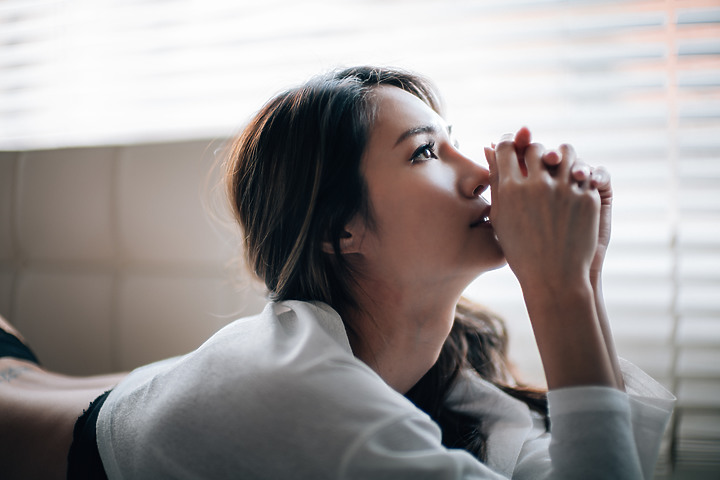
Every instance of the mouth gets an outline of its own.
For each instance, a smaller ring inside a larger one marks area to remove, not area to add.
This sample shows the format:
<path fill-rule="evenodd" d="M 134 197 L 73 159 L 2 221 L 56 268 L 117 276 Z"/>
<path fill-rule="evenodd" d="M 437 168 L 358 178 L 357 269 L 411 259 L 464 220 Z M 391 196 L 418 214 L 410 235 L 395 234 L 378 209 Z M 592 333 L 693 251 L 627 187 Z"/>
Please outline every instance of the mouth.
<path fill-rule="evenodd" d="M 483 211 L 479 217 L 470 224 L 470 228 L 473 228 L 483 226 L 491 226 L 490 218 L 489 218 L 491 207 L 488 205 Z"/>

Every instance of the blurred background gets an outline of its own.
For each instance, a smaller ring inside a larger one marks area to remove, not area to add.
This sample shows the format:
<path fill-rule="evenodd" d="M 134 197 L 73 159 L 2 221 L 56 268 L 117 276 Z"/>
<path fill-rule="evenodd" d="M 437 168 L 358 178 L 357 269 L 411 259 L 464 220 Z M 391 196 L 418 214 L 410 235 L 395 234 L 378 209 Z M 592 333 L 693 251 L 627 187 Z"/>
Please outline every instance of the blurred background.
<path fill-rule="evenodd" d="M 46 366 L 73 375 L 128 369 L 194 348 L 226 322 L 261 310 L 265 293 L 240 269 L 238 234 L 221 202 L 216 165 L 225 143 L 272 94 L 331 68 L 365 63 L 399 66 L 427 75 L 440 87 L 463 152 L 484 163 L 481 147 L 526 124 L 545 145 L 572 142 L 585 162 L 606 165 L 614 176 L 615 196 L 613 240 L 605 268 L 605 293 L 620 354 L 642 367 L 680 398 L 657 469 L 657 479 L 720 479 L 720 0 L 575 1 L 545 0 L 62 0 L 0 0 L 0 311 L 22 330 Z M 507 267 L 479 278 L 466 293 L 502 314 L 508 320 L 512 358 L 533 384 L 544 381 L 519 287 Z"/>

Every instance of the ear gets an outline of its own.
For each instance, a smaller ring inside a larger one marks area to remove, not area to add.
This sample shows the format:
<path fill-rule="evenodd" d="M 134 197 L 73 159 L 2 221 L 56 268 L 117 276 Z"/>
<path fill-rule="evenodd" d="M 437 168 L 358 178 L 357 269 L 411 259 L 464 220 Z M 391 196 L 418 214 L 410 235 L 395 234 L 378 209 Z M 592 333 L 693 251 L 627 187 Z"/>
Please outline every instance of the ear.
<path fill-rule="evenodd" d="M 364 236 L 365 236 L 366 228 L 363 221 L 356 215 L 346 226 L 340 236 L 340 254 L 346 254 L 361 253 Z M 324 241 L 322 245 L 323 252 L 332 254 L 334 251 L 332 242 L 328 241 Z"/>

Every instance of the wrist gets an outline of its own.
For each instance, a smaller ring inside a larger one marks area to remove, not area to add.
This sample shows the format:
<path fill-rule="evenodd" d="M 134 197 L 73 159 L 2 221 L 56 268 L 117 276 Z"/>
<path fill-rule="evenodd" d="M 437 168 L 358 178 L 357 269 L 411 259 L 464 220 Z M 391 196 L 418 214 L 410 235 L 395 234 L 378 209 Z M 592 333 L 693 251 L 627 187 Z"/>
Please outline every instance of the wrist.
<path fill-rule="evenodd" d="M 545 371 L 549 388 L 585 385 L 601 385 L 617 387 L 617 383 L 609 356 L 602 330 L 599 324 L 594 292 L 587 274 L 581 278 L 567 284 L 563 290 L 551 289 L 537 290 L 526 296 L 528 310 Z"/>
<path fill-rule="evenodd" d="M 544 318 L 548 316 L 551 321 L 560 321 L 565 317 L 564 313 L 575 312 L 591 317 L 595 315 L 595 292 L 593 284 L 587 276 L 583 276 L 561 282 L 545 283 L 541 285 L 534 285 L 522 286 L 525 301 L 529 311 L 533 311 Z"/>
<path fill-rule="evenodd" d="M 549 275 L 533 281 L 528 280 L 520 281 L 521 288 L 527 305 L 533 304 L 543 308 L 549 308 L 560 303 L 568 302 L 572 299 L 578 300 L 583 299 L 592 299 L 598 277 L 586 272 L 579 272 L 573 275 L 565 275 L 561 274 Z"/>

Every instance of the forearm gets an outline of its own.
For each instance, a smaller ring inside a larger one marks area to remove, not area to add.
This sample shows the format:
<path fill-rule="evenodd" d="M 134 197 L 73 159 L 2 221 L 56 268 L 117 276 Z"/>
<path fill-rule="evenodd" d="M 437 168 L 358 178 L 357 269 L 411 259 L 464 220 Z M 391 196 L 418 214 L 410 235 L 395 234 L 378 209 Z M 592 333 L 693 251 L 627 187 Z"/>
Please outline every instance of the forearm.
<path fill-rule="evenodd" d="M 619 387 L 605 340 L 604 332 L 599 323 L 593 289 L 589 281 L 568 282 L 563 289 L 553 291 L 542 286 L 535 288 L 523 286 L 524 295 L 546 376 L 548 387 L 552 389 L 574 386 L 591 385 Z"/>
<path fill-rule="evenodd" d="M 601 275 L 591 276 L 591 283 L 594 294 L 595 303 L 599 326 L 603 336 L 608 355 L 616 381 L 618 388 L 624 391 L 624 383 L 615 346 L 614 338 L 611 329 L 609 319 L 603 296 Z"/>

